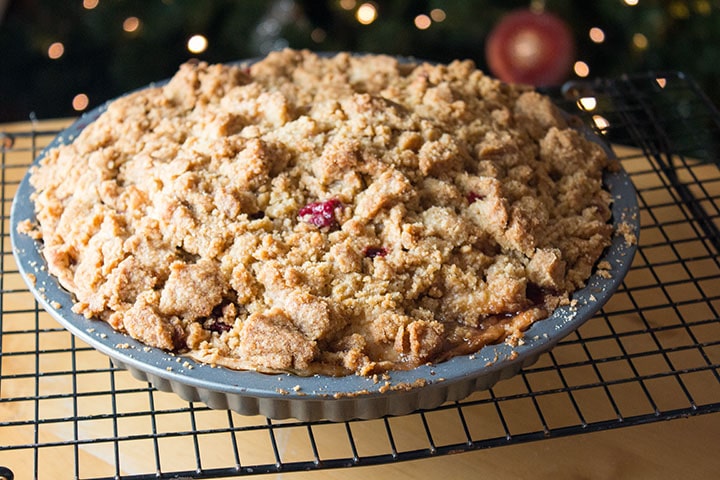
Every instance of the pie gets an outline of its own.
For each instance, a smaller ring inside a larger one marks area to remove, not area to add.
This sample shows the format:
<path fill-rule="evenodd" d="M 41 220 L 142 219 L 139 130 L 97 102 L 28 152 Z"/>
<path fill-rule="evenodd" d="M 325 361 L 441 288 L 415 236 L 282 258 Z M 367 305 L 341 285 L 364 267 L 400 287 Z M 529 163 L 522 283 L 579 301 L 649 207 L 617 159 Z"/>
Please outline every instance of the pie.
<path fill-rule="evenodd" d="M 340 53 L 330 57 L 287 48 L 249 66 L 194 62 L 183 64 L 169 82 L 131 93 L 114 101 L 70 143 L 52 149 L 30 174 L 37 222 L 21 227 L 41 239 L 49 270 L 74 297 L 74 312 L 106 322 L 146 345 L 229 368 L 308 375 L 368 375 L 442 361 L 499 342 L 521 343 L 524 330 L 570 300 L 572 292 L 583 286 L 613 235 L 609 193 L 603 187 L 603 170 L 614 167 L 603 149 L 572 126 L 550 99 L 525 86 L 505 84 L 482 73 L 470 60 L 442 65 L 404 62 L 390 56 Z"/>

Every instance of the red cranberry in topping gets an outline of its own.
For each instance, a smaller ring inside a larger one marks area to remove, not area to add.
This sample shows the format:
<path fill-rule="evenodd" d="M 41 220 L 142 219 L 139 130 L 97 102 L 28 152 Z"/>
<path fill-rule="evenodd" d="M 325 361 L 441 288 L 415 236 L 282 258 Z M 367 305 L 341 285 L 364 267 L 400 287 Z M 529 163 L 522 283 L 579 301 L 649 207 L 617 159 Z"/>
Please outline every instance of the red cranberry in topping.
<path fill-rule="evenodd" d="M 368 246 L 363 251 L 363 255 L 368 258 L 383 257 L 387 255 L 388 251 L 385 247 L 378 247 Z"/>
<path fill-rule="evenodd" d="M 481 200 L 485 197 L 475 192 L 469 192 L 466 196 L 468 203 L 472 203 L 478 200 Z"/>
<path fill-rule="evenodd" d="M 335 210 L 343 205 L 336 199 L 330 199 L 325 201 L 315 202 L 309 204 L 300 209 L 298 215 L 301 220 L 305 222 L 310 223 L 318 227 L 331 227 L 337 225 L 337 220 L 335 216 Z"/>

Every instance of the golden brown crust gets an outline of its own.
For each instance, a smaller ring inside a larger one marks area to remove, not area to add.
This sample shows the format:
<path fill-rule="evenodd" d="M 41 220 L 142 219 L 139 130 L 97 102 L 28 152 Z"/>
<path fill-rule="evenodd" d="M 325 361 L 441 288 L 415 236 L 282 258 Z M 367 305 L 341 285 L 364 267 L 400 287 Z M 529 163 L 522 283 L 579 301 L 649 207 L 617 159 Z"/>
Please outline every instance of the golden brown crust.
<path fill-rule="evenodd" d="M 49 269 L 76 298 L 75 311 L 104 320 L 149 345 L 185 353 L 205 362 L 239 368 L 300 373 L 366 374 L 438 361 L 502 340 L 517 341 L 530 324 L 547 316 L 570 292 L 583 285 L 611 236 L 609 196 L 601 187 L 601 174 L 609 163 L 602 149 L 572 129 L 547 97 L 488 78 L 467 61 L 441 65 L 405 65 L 388 56 L 356 57 L 346 54 L 324 59 L 308 52 L 288 50 L 274 53 L 248 69 L 200 63 L 183 65 L 167 86 L 147 89 L 117 100 L 71 144 L 52 150 L 32 174 L 36 211 Z"/>

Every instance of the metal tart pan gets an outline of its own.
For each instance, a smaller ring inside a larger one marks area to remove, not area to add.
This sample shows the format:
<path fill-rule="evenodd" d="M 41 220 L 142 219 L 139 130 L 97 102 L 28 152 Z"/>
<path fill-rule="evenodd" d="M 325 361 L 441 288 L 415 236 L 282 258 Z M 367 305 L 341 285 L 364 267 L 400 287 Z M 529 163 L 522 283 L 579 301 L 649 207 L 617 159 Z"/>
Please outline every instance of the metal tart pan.
<path fill-rule="evenodd" d="M 572 295 L 574 307 L 561 307 L 546 319 L 534 323 L 526 332 L 522 345 L 512 346 L 505 343 L 486 346 L 475 354 L 456 357 L 436 365 L 427 365 L 406 371 L 394 371 L 379 377 L 348 376 L 344 377 L 275 375 L 213 367 L 159 349 L 147 347 L 101 321 L 90 319 L 72 312 L 73 297 L 48 273 L 42 251 L 42 243 L 18 232 L 18 224 L 24 220 L 36 221 L 28 172 L 19 186 L 11 208 L 11 238 L 14 254 L 20 273 L 41 306 L 65 328 L 81 340 L 110 358 L 115 366 L 126 369 L 138 380 L 150 382 L 158 390 L 175 393 L 187 401 L 201 402 L 215 409 L 229 409 L 244 415 L 261 415 L 274 419 L 294 418 L 302 421 L 368 419 L 392 415 L 403 415 L 421 409 L 432 409 L 446 402 L 461 400 L 476 391 L 490 388 L 499 381 L 515 375 L 596 314 L 620 286 L 631 265 L 638 244 L 626 242 L 622 236 L 616 236 L 601 258 L 612 266 L 609 279 L 594 273 L 585 287 Z M 627 174 L 620 170 L 604 173 L 604 183 L 612 195 L 612 221 L 616 227 L 625 223 L 637 237 L 639 233 L 638 205 L 634 188 Z M 34 161 L 34 166 L 53 148 L 70 142 L 107 108 L 108 102 L 82 116 L 53 140 Z M 603 146 L 612 158 L 613 153 L 600 138 L 583 129 L 587 137 Z"/>

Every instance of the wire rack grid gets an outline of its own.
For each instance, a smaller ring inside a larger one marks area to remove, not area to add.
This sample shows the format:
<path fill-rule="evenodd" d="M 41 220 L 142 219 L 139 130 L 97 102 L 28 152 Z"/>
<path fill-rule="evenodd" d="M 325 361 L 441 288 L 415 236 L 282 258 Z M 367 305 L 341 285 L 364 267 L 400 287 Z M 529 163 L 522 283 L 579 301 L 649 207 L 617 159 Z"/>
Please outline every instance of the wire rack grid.
<path fill-rule="evenodd" d="M 37 127 L 0 133 L 2 216 L 2 245 L 0 291 L 0 478 L 59 478 L 58 457 L 63 459 L 64 478 L 105 479 L 209 478 L 383 464 L 615 428 L 720 411 L 720 167 L 720 114 L 691 80 L 681 73 L 672 72 L 568 84 L 548 94 L 611 142 L 637 189 L 641 220 L 640 247 L 625 282 L 599 314 L 518 375 L 459 402 L 405 416 L 342 423 L 278 421 L 210 409 L 158 391 L 114 367 L 109 360 L 69 334 L 41 310 L 22 282 L 13 259 L 8 230 L 12 196 L 31 162 L 59 130 Z"/>

